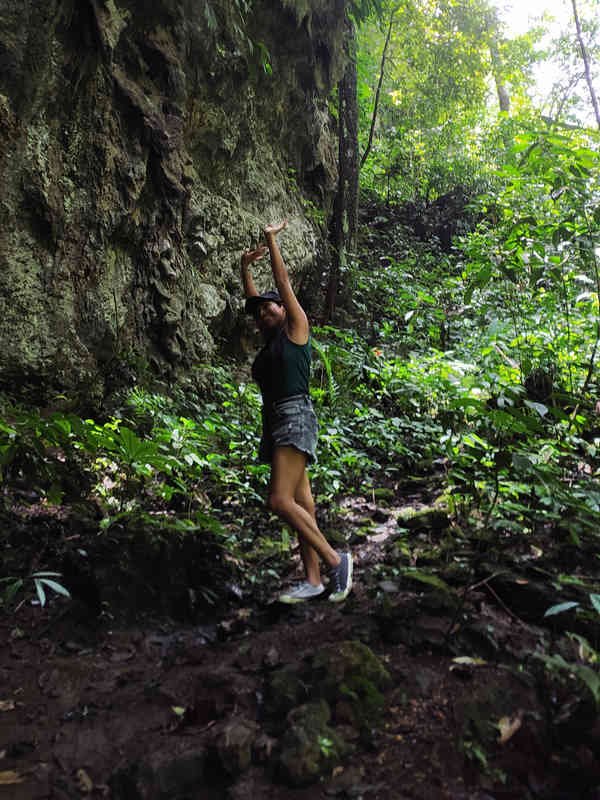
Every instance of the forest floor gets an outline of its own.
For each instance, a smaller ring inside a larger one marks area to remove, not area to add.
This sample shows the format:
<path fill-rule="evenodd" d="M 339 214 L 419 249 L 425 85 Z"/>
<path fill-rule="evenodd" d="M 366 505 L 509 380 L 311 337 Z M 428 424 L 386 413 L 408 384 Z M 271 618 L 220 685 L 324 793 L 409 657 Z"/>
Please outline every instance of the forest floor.
<path fill-rule="evenodd" d="M 512 564 L 461 570 L 461 559 L 474 544 L 463 538 L 451 554 L 437 547 L 449 532 L 424 527 L 399 538 L 397 517 L 409 506 L 419 509 L 430 504 L 431 492 L 417 485 L 380 504 L 367 496 L 350 498 L 342 504 L 345 524 L 357 534 L 350 539 L 356 564 L 354 591 L 340 606 L 321 599 L 293 607 L 247 594 L 218 618 L 191 625 L 151 616 L 120 622 L 116 608 L 92 624 L 69 612 L 69 600 L 55 598 L 43 609 L 28 602 L 0 619 L 0 796 L 16 800 L 91 798 L 190 800 L 361 798 L 368 800 L 525 800 L 600 799 L 599 724 L 595 703 L 573 684 L 573 673 L 545 660 L 558 651 L 566 664 L 577 642 L 544 625 L 543 611 L 557 595 L 550 580 L 538 581 L 546 566 L 533 542 L 518 554 L 511 550 Z M 299 576 L 299 559 L 296 553 L 285 580 Z"/>

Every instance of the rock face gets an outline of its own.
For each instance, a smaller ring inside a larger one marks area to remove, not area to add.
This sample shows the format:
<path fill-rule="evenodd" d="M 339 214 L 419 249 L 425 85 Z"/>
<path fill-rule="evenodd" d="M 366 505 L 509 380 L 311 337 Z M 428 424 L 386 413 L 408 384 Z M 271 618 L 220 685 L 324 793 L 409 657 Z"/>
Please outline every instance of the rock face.
<path fill-rule="evenodd" d="M 163 374 L 207 357 L 215 347 L 215 337 L 231 334 L 241 306 L 238 272 L 239 251 L 257 241 L 263 222 L 288 216 L 291 225 L 282 238 L 282 249 L 294 275 L 300 273 L 314 261 L 319 233 L 304 213 L 306 208 L 329 211 L 336 182 L 336 145 L 326 101 L 343 68 L 344 0 L 256 0 L 248 12 L 246 0 L 3 0 L 0 17 L 0 389 L 23 383 L 49 391 L 70 390 L 87 397 L 99 397 L 115 383 L 147 366 Z M 259 285 L 269 284 L 267 263 L 256 271 Z"/>

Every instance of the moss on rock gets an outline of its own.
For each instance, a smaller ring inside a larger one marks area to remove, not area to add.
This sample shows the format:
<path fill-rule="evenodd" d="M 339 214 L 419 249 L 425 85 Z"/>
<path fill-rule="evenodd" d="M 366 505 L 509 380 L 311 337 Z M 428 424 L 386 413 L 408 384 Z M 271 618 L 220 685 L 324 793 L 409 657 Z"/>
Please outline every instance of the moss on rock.
<path fill-rule="evenodd" d="M 328 771 L 343 757 L 350 752 L 350 748 L 328 723 L 331 715 L 330 709 L 324 699 L 297 707 L 287 715 L 287 729 L 282 739 L 277 761 L 278 770 L 281 778 L 293 786 L 302 786 L 312 783 L 321 775 Z"/>
<path fill-rule="evenodd" d="M 307 695 L 307 687 L 296 668 L 286 666 L 274 672 L 268 677 L 265 698 L 265 709 L 268 714 L 278 716 L 285 714 L 304 700 Z"/>
<path fill-rule="evenodd" d="M 404 528 L 411 530 L 416 530 L 421 529 L 438 531 L 449 527 L 450 521 L 447 513 L 444 509 L 435 507 L 418 509 L 409 507 L 402 510 L 397 517 L 398 526 Z"/>
<path fill-rule="evenodd" d="M 336 708 L 336 717 L 359 728 L 369 727 L 378 723 L 384 705 L 383 691 L 391 684 L 391 677 L 378 657 L 365 645 L 358 641 L 347 641 L 322 647 L 312 659 L 312 684 Z"/>

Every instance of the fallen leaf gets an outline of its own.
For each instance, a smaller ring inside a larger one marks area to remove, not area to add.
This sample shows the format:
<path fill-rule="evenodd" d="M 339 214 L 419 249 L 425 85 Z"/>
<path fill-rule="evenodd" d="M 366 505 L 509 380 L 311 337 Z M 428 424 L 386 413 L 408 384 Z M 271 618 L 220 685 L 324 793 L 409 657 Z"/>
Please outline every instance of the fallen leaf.
<path fill-rule="evenodd" d="M 22 783 L 24 779 L 17 772 L 10 770 L 6 771 L 0 771 L 0 785 L 10 785 Z"/>
<path fill-rule="evenodd" d="M 504 744 L 509 741 L 512 736 L 519 730 L 522 724 L 523 712 L 520 710 L 514 718 L 506 717 L 501 718 L 498 723 L 500 734 L 498 741 L 499 744 Z"/>
<path fill-rule="evenodd" d="M 462 667 L 471 666 L 475 667 L 487 665 L 487 662 L 481 658 L 477 658 L 465 656 L 460 656 L 452 659 L 452 664 L 449 668 L 450 671 L 453 671 L 461 668 Z"/>
<path fill-rule="evenodd" d="M 177 717 L 181 718 L 185 715 L 186 709 L 185 707 L 174 706 L 173 705 L 172 710 L 175 714 Z"/>
<path fill-rule="evenodd" d="M 88 794 L 92 792 L 94 787 L 93 781 L 88 774 L 84 769 L 77 769 L 76 776 L 79 790 L 84 794 Z"/>
<path fill-rule="evenodd" d="M 340 775 L 344 772 L 344 767 L 340 766 L 337 766 L 333 769 L 332 776 L 334 778 Z"/>
<path fill-rule="evenodd" d="M 1 701 L 0 699 L 0 711 L 11 711 L 15 709 L 15 705 L 14 701 L 9 700 L 7 701 Z"/>

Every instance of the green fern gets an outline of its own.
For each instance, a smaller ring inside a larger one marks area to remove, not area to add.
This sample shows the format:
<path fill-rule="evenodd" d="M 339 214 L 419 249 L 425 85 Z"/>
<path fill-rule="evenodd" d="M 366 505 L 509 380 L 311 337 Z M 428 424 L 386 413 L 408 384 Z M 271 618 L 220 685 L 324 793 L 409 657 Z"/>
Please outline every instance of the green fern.
<path fill-rule="evenodd" d="M 339 387 L 334 377 L 331 362 L 324 348 L 313 339 L 311 339 L 311 345 L 312 347 L 318 355 L 324 367 L 327 378 L 327 404 L 333 406 L 339 394 Z"/>

